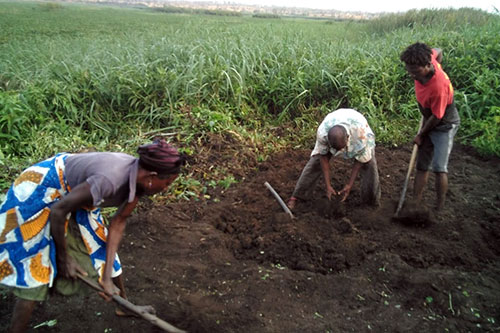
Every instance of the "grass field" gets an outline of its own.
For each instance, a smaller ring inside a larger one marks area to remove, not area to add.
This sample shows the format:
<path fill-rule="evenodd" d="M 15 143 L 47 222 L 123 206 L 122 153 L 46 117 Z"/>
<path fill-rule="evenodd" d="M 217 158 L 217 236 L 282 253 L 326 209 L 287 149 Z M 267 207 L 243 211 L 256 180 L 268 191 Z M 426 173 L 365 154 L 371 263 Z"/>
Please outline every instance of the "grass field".
<path fill-rule="evenodd" d="M 392 15 L 370 22 L 342 22 L 286 18 L 266 19 L 241 16 L 174 14 L 144 9 L 74 4 L 0 1 L 0 189 L 7 188 L 15 175 L 28 165 L 60 151 L 78 151 L 92 147 L 96 149 L 132 152 L 138 146 L 160 133 L 180 144 L 187 153 L 194 152 L 193 145 L 211 133 L 237 132 L 240 140 L 254 143 L 258 160 L 264 160 L 273 151 L 289 147 L 310 146 L 318 123 L 328 111 L 342 106 L 354 108 L 365 114 L 376 134 L 378 143 L 396 145 L 411 141 L 416 130 L 419 115 L 414 95 L 413 85 L 398 57 L 406 46 L 419 40 L 444 50 L 443 66 L 456 88 L 456 101 L 463 123 L 456 140 L 476 147 L 483 154 L 500 155 L 500 47 L 500 15 L 470 9 L 412 11 L 402 15 Z M 283 127 L 283 135 L 276 137 L 267 128 Z M 210 181 L 228 182 L 227 176 Z"/>

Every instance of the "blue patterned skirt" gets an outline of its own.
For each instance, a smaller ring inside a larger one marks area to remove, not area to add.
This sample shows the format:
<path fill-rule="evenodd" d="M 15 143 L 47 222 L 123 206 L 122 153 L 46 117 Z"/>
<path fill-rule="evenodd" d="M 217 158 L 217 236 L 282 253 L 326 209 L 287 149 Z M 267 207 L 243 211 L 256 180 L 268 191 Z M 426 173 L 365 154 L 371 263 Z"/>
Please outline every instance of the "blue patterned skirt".
<path fill-rule="evenodd" d="M 9 286 L 21 288 L 32 288 L 48 284 L 50 288 L 57 274 L 56 255 L 55 244 L 50 232 L 50 207 L 65 195 L 71 191 L 66 181 L 65 172 L 65 161 L 69 154 L 59 154 L 36 164 L 23 171 L 13 184 L 7 193 L 6 199 L 0 206 L 0 283 Z M 106 239 L 108 231 L 104 224 L 99 208 L 77 210 L 74 216 L 93 265 L 99 275 L 103 274 L 106 255 Z M 117 254 L 113 264 L 112 278 L 121 274 L 121 265 Z M 66 223 L 66 230 L 69 219 L 68 215 Z"/>

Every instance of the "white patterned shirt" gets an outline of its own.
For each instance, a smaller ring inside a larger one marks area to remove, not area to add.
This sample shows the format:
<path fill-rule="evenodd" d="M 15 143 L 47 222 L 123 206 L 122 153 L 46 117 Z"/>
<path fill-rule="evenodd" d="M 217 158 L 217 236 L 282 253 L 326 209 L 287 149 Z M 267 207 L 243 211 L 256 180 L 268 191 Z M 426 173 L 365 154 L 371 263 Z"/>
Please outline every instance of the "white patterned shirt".
<path fill-rule="evenodd" d="M 317 137 L 315 146 L 311 154 L 313 156 L 318 154 L 325 155 L 329 152 L 334 156 L 341 156 L 345 159 L 349 159 L 353 158 L 362 163 L 366 163 L 371 160 L 375 145 L 375 136 L 366 119 L 361 113 L 353 109 L 339 109 L 328 114 L 319 126 L 317 132 Z M 348 141 L 346 147 L 338 151 L 329 145 L 328 138 L 328 133 L 331 128 L 338 125 L 343 126 L 346 130 L 348 134 Z"/>

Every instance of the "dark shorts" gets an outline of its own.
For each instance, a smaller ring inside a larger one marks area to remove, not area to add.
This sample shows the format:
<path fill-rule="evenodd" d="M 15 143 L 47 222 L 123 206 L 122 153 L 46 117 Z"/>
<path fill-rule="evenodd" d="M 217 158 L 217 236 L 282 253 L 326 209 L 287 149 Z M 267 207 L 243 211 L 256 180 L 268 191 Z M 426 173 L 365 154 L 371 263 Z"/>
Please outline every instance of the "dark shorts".
<path fill-rule="evenodd" d="M 427 135 L 423 137 L 422 144 L 419 146 L 417 160 L 417 170 L 424 171 L 429 171 L 431 168 L 433 172 L 444 173 L 448 173 L 448 161 L 453 144 L 453 140 L 459 126 L 458 124 L 449 124 L 449 129 L 437 129 L 433 130 Z"/>
<path fill-rule="evenodd" d="M 48 285 L 32 288 L 11 288 L 15 296 L 25 300 L 44 301 L 48 299 L 51 293 L 57 293 L 64 296 L 79 295 L 84 295 L 88 294 L 90 290 L 84 283 L 79 280 L 75 280 L 56 277 L 52 288 L 49 288 Z M 98 275 L 93 266 L 86 248 L 84 244 L 77 224 L 74 220 L 70 220 L 66 237 L 67 247 L 68 254 L 73 257 L 82 268 L 88 273 L 88 277 L 95 281 L 98 279 Z"/>

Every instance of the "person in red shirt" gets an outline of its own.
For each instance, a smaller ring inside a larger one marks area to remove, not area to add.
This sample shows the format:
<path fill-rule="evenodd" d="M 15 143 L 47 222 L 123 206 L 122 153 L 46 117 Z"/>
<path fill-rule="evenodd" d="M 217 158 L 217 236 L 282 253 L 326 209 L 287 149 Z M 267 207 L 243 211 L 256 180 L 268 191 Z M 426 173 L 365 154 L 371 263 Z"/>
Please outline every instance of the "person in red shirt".
<path fill-rule="evenodd" d="M 417 158 L 417 171 L 414 186 L 414 194 L 417 204 L 421 204 L 424 188 L 427 183 L 430 169 L 435 173 L 437 198 L 436 207 L 438 211 L 444 207 L 448 185 L 447 169 L 449 157 L 453 144 L 453 140 L 460 123 L 459 115 L 454 102 L 454 89 L 447 75 L 441 68 L 442 52 L 439 48 L 432 49 L 424 43 L 416 43 L 407 47 L 399 58 L 405 63 L 407 71 L 414 80 L 416 97 L 419 108 L 423 118 L 422 125 L 413 142 L 419 146 Z"/>

